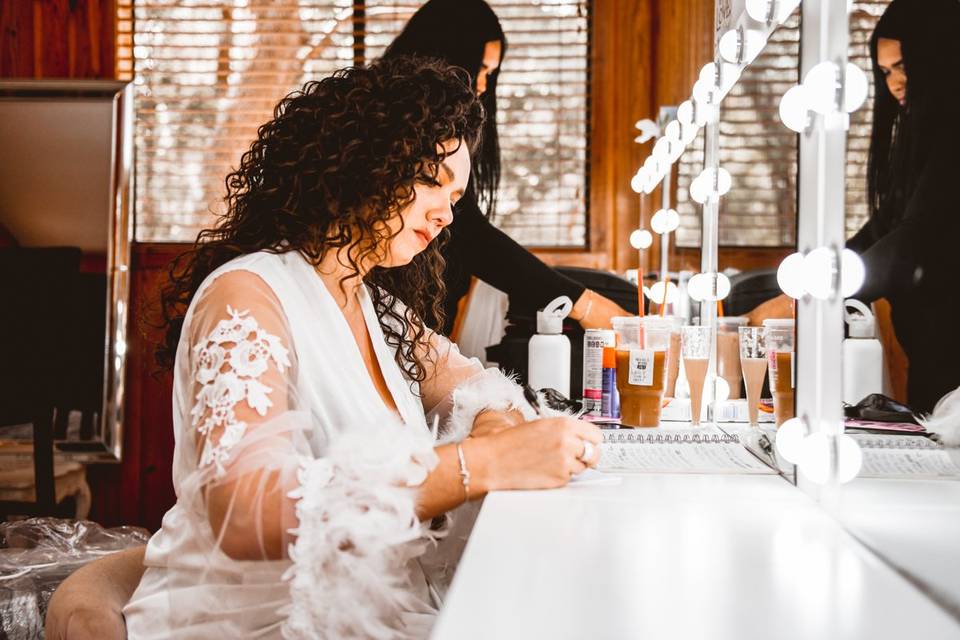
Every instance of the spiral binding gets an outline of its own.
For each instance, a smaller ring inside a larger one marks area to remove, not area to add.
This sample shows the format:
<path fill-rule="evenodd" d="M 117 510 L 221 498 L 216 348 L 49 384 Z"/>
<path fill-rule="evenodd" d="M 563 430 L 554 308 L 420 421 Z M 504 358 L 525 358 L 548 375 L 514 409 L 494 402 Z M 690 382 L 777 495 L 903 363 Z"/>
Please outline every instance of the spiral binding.
<path fill-rule="evenodd" d="M 724 444 L 736 444 L 740 443 L 739 436 L 726 434 L 692 434 L 688 433 L 678 434 L 669 434 L 660 433 L 654 434 L 640 433 L 624 430 L 612 430 L 603 433 L 603 443 L 684 444 L 705 444 L 709 443 Z"/>
<path fill-rule="evenodd" d="M 850 434 L 862 448 L 881 449 L 943 449 L 942 445 L 927 438 L 919 436 L 893 436 L 878 434 Z"/>

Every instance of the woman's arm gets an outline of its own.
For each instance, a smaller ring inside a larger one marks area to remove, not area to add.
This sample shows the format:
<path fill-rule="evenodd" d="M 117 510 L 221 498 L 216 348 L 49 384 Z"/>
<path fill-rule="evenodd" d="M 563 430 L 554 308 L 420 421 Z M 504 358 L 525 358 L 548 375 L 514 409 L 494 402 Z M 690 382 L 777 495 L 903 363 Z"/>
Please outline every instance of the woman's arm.
<path fill-rule="evenodd" d="M 145 548 L 141 546 L 105 556 L 77 570 L 58 587 L 49 603 L 45 624 L 45 635 L 50 640 L 125 640 L 126 632 L 122 610 L 133 594 L 143 574 L 144 568 L 143 563 Z"/>

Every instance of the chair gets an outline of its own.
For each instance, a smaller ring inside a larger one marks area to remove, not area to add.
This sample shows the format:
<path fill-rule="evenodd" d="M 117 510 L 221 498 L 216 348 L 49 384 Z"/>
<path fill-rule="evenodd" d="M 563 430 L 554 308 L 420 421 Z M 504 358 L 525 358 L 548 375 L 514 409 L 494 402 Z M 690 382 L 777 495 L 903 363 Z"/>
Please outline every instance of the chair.
<path fill-rule="evenodd" d="M 78 286 L 81 251 L 77 248 L 0 248 L 0 289 L 8 312 L 0 314 L 0 345 L 4 358 L 0 363 L 0 426 L 31 425 L 33 444 L 14 455 L 4 455 L 5 446 L 0 452 L 0 515 L 55 515 L 59 503 L 68 496 L 76 497 L 76 512 L 82 515 L 89 510 L 90 494 L 82 464 L 54 462 L 54 421 L 56 405 L 67 395 L 65 375 L 75 337 L 72 331 L 73 296 Z"/>

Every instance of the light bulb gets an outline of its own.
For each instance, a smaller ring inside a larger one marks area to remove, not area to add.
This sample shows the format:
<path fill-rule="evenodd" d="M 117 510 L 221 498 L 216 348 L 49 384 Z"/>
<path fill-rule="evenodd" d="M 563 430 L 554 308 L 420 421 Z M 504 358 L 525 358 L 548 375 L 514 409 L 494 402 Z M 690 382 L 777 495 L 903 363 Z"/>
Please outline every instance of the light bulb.
<path fill-rule="evenodd" d="M 806 294 L 803 283 L 803 256 L 799 253 L 793 253 L 785 258 L 780 264 L 777 271 L 777 282 L 783 292 L 790 297 L 796 299 L 802 298 Z"/>
<path fill-rule="evenodd" d="M 659 184 L 662 176 L 655 175 L 651 174 L 647 178 L 643 186 L 643 192 L 648 195 L 653 193 Z"/>
<path fill-rule="evenodd" d="M 717 77 L 717 65 L 713 62 L 709 62 L 702 67 L 698 76 L 698 82 L 702 82 L 708 86 L 718 86 Z"/>
<path fill-rule="evenodd" d="M 683 124 L 681 128 L 682 134 L 682 140 L 683 144 L 688 145 L 692 143 L 695 139 L 699 129 L 694 122 L 690 124 Z"/>
<path fill-rule="evenodd" d="M 656 233 L 661 235 L 667 232 L 666 222 L 667 210 L 665 209 L 659 209 L 652 217 L 650 223 L 651 229 Z"/>
<path fill-rule="evenodd" d="M 689 125 L 694 124 L 694 118 L 693 103 L 689 100 L 685 100 L 678 106 L 677 113 L 677 118 L 680 123 L 684 125 Z"/>
<path fill-rule="evenodd" d="M 689 186 L 689 194 L 692 200 L 693 200 L 699 204 L 704 204 L 710 196 L 711 189 L 701 175 L 694 179 Z"/>
<path fill-rule="evenodd" d="M 859 290 L 863 283 L 865 278 L 865 266 L 861 258 L 856 252 L 845 248 L 841 254 L 841 295 L 845 298 L 852 296 Z"/>
<path fill-rule="evenodd" d="M 719 76 L 717 80 L 720 96 L 725 96 L 736 83 L 741 75 L 741 66 L 725 62 L 721 62 L 719 69 Z"/>
<path fill-rule="evenodd" d="M 716 186 L 718 194 L 721 196 L 725 195 L 729 192 L 732 185 L 732 179 L 730 174 L 725 168 L 718 168 L 717 173 Z"/>
<path fill-rule="evenodd" d="M 642 229 L 636 229 L 630 234 L 629 241 L 631 245 L 634 249 L 641 250 L 649 248 L 652 244 L 653 240 L 652 234 L 648 230 Z"/>
<path fill-rule="evenodd" d="M 682 155 L 685 150 L 685 143 L 680 140 L 675 141 L 671 140 L 669 160 L 671 164 L 676 162 Z"/>
<path fill-rule="evenodd" d="M 718 402 L 724 402 L 730 397 L 730 387 L 728 382 L 722 377 L 717 376 L 713 381 L 714 385 L 715 396 L 714 399 Z"/>
<path fill-rule="evenodd" d="M 862 453 L 857 443 L 849 435 L 843 434 L 831 436 L 821 430 L 808 436 L 803 442 L 801 452 L 800 467 L 803 473 L 813 482 L 819 484 L 825 484 L 829 481 L 834 470 L 833 465 L 835 461 L 836 481 L 840 483 L 848 482 L 856 477 L 862 465 Z"/>
<path fill-rule="evenodd" d="M 677 211 L 673 209 L 668 209 L 666 212 L 666 229 L 667 233 L 675 231 L 679 227 L 680 221 L 680 217 Z"/>
<path fill-rule="evenodd" d="M 650 300 L 659 304 L 663 304 L 664 288 L 665 283 L 663 281 L 659 281 L 650 286 L 649 296 Z M 673 304 L 676 300 L 678 293 L 678 288 L 673 282 L 669 282 L 666 287 L 666 304 Z"/>
<path fill-rule="evenodd" d="M 834 251 L 826 247 L 819 247 L 809 252 L 804 258 L 802 276 L 803 286 L 807 293 L 818 299 L 825 300 L 835 293 L 836 255 Z"/>
<path fill-rule="evenodd" d="M 642 166 L 641 169 L 631 178 L 631 182 L 630 184 L 631 188 L 634 192 L 640 194 L 643 190 L 644 182 L 646 178 L 646 175 Z"/>
<path fill-rule="evenodd" d="M 846 68 L 844 90 L 844 110 L 848 113 L 855 111 L 863 104 L 867 97 L 869 89 L 869 83 L 866 74 L 856 65 L 852 63 L 847 63 Z"/>
<path fill-rule="evenodd" d="M 737 64 L 750 64 L 762 50 L 766 44 L 766 38 L 758 31 L 747 29 L 738 28 L 727 31 L 721 38 L 718 47 L 721 56 L 730 63 Z"/>
<path fill-rule="evenodd" d="M 809 125 L 810 120 L 807 91 L 803 85 L 795 85 L 786 92 L 781 99 L 779 106 L 779 113 L 781 120 L 786 127 L 799 133 L 803 133 Z"/>
<path fill-rule="evenodd" d="M 697 273 L 690 277 L 687 283 L 687 293 L 692 299 L 699 302 L 704 300 L 708 292 L 709 284 L 705 278 L 705 274 Z"/>
<path fill-rule="evenodd" d="M 721 36 L 718 46 L 719 54 L 726 60 L 732 63 L 740 63 L 743 52 L 742 49 L 742 32 L 739 28 L 729 30 Z"/>
<path fill-rule="evenodd" d="M 839 87 L 839 75 L 837 65 L 830 61 L 825 61 L 816 65 L 808 71 L 803 80 L 803 84 L 806 90 L 807 100 L 809 108 L 821 114 L 827 114 L 837 110 L 837 95 Z"/>
<path fill-rule="evenodd" d="M 727 298 L 731 289 L 731 284 L 729 279 L 724 273 L 718 273 L 716 276 L 716 300 L 722 300 Z"/>
<path fill-rule="evenodd" d="M 667 164 L 670 153 L 670 141 L 664 137 L 658 139 L 653 148 L 653 154 L 662 164 Z"/>
<path fill-rule="evenodd" d="M 837 436 L 838 459 L 837 480 L 840 483 L 846 483 L 856 478 L 862 466 L 863 456 L 859 444 L 850 436 L 845 434 L 841 434 Z"/>
<path fill-rule="evenodd" d="M 695 82 L 692 92 L 693 98 L 699 103 L 707 105 L 713 104 L 715 101 L 717 88 L 713 80 L 705 81 L 701 78 Z"/>
<path fill-rule="evenodd" d="M 679 142 L 681 139 L 681 128 L 680 123 L 676 120 L 672 120 L 665 126 L 665 137 L 672 142 Z"/>
<path fill-rule="evenodd" d="M 807 426 L 804 420 L 798 417 L 787 419 L 776 431 L 775 445 L 778 452 L 782 457 L 792 464 L 796 464 L 802 459 L 803 443 L 807 435 Z"/>
<path fill-rule="evenodd" d="M 781 23 L 788 19 L 801 0 L 746 0 L 746 11 L 751 18 L 759 22 L 767 24 L 771 22 L 776 22 Z"/>

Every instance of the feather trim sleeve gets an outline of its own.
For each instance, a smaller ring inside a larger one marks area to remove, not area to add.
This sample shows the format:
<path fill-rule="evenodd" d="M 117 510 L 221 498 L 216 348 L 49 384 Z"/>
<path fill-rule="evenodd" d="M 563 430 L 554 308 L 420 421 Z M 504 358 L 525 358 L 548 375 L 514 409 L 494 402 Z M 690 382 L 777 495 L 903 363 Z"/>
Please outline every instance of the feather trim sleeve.
<path fill-rule="evenodd" d="M 291 599 L 283 632 L 286 639 L 331 638 L 366 638 L 381 639 L 410 637 L 410 630 L 404 628 L 404 613 L 432 611 L 429 606 L 412 588 L 411 564 L 423 553 L 434 534 L 416 518 L 416 489 L 438 463 L 430 437 L 397 424 L 353 431 L 334 440 L 324 458 L 304 460 L 299 471 L 300 486 L 289 495 L 296 500 L 297 528 L 290 532 L 297 537 L 288 552 L 293 563 L 285 577 L 289 582 Z"/>
<path fill-rule="evenodd" d="M 469 435 L 477 415 L 486 410 L 504 411 L 517 410 L 522 414 L 525 420 L 532 420 L 537 416 L 524 398 L 523 390 L 513 377 L 505 374 L 497 369 L 489 368 L 470 378 L 455 388 L 452 393 L 452 408 L 438 439 L 439 444 L 461 441 Z"/>

